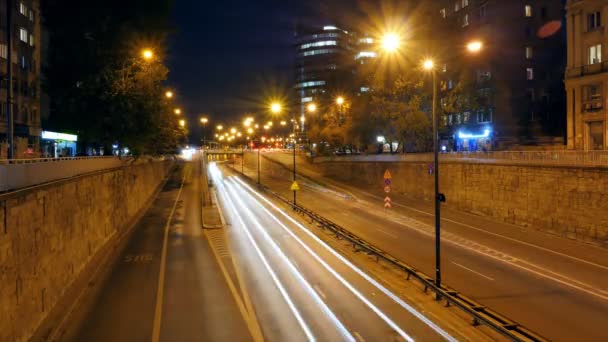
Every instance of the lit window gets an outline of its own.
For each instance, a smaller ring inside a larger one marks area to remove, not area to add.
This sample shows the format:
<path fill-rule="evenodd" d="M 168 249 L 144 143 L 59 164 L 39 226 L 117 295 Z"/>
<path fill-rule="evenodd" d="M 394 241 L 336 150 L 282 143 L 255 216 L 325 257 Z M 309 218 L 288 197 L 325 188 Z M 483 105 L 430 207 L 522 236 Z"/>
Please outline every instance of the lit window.
<path fill-rule="evenodd" d="M 29 13 L 29 17 L 30 21 L 34 21 L 34 13 L 30 8 Z"/>
<path fill-rule="evenodd" d="M 447 64 L 444 63 L 442 67 L 442 72 L 447 72 L 447 67 L 448 69 Z"/>
<path fill-rule="evenodd" d="M 309 43 L 301 45 L 301 49 L 306 49 L 312 47 L 334 46 L 338 45 L 336 41 L 321 41 L 319 42 Z"/>
<path fill-rule="evenodd" d="M 0 58 L 7 59 L 8 53 L 7 45 L 5 44 L 0 44 Z"/>
<path fill-rule="evenodd" d="M 440 11 L 440 14 L 442 18 L 446 18 L 447 17 L 446 8 L 442 8 Z"/>
<path fill-rule="evenodd" d="M 469 16 L 470 15 L 466 14 L 462 17 L 462 26 L 465 27 L 469 25 Z"/>
<path fill-rule="evenodd" d="M 301 98 L 301 102 L 303 103 L 312 102 L 313 100 L 313 98 L 311 97 L 303 97 L 305 98 Z"/>
<path fill-rule="evenodd" d="M 22 2 L 20 2 L 19 10 L 21 15 L 27 16 L 28 14 L 28 10 L 26 5 Z"/>
<path fill-rule="evenodd" d="M 588 31 L 592 31 L 601 27 L 601 12 L 597 12 L 591 13 L 587 15 L 587 27 Z"/>
<path fill-rule="evenodd" d="M 588 64 L 592 64 L 601 63 L 602 61 L 602 45 L 600 44 L 595 44 L 597 45 L 590 46 L 588 49 Z"/>
<path fill-rule="evenodd" d="M 527 80 L 534 80 L 534 72 L 533 68 L 530 67 L 526 69 L 526 76 Z"/>
<path fill-rule="evenodd" d="M 30 46 L 34 46 L 34 36 L 31 34 L 30 33 L 29 40 Z"/>
<path fill-rule="evenodd" d="M 464 112 L 463 115 L 463 121 L 464 123 L 468 123 L 470 120 L 470 112 Z"/>
<path fill-rule="evenodd" d="M 324 26 L 324 28 L 322 29 L 327 30 L 337 30 L 338 28 L 334 26 Z"/>
<path fill-rule="evenodd" d="M 371 89 L 368 87 L 361 87 L 360 90 L 362 92 L 367 92 Z"/>
<path fill-rule="evenodd" d="M 461 0 L 456 0 L 454 4 L 454 11 L 457 12 L 461 9 L 460 8 Z"/>
<path fill-rule="evenodd" d="M 528 17 L 532 17 L 532 6 L 530 5 L 525 5 L 525 16 Z"/>
<path fill-rule="evenodd" d="M 462 6 L 460 7 L 464 8 L 468 6 L 469 2 L 468 0 L 462 0 L 461 2 Z"/>
<path fill-rule="evenodd" d="M 316 55 L 332 53 L 336 51 L 332 49 L 319 49 L 321 50 L 316 50 L 306 51 L 300 54 L 305 57 L 308 56 L 312 56 Z"/>
<path fill-rule="evenodd" d="M 357 60 L 361 58 L 373 58 L 377 56 L 378 55 L 374 52 L 362 51 L 363 52 L 359 52 L 355 57 L 355 60 Z"/>
<path fill-rule="evenodd" d="M 303 82 L 296 85 L 295 88 L 304 88 L 320 86 L 325 85 L 325 81 L 310 81 L 306 82 Z"/>
<path fill-rule="evenodd" d="M 533 55 L 533 48 L 529 46 L 528 45 L 525 49 L 525 55 L 526 59 L 532 59 Z"/>
<path fill-rule="evenodd" d="M 20 40 L 26 43 L 28 42 L 28 31 L 24 28 L 20 28 Z"/>

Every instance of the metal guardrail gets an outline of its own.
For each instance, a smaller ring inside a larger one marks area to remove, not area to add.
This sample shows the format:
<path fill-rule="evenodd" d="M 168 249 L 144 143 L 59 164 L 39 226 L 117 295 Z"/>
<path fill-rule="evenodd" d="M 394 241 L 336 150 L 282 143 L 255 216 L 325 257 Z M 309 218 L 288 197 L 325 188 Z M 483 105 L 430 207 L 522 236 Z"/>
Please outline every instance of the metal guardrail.
<path fill-rule="evenodd" d="M 473 325 L 484 324 L 503 336 L 514 341 L 549 341 L 514 321 L 482 305 L 452 289 L 444 285 L 440 288 L 435 285 L 434 279 L 419 271 L 379 248 L 369 243 L 355 234 L 314 212 L 300 205 L 294 205 L 291 201 L 263 186 L 265 191 L 281 201 L 292 207 L 298 212 L 309 217 L 323 229 L 327 229 L 334 233 L 338 239 L 342 238 L 350 242 L 356 251 L 364 251 L 369 255 L 375 256 L 377 261 L 382 260 L 406 273 L 408 281 L 412 276 L 422 283 L 425 292 L 432 290 L 440 300 L 446 300 L 446 306 L 454 305 L 471 316 Z"/>
<path fill-rule="evenodd" d="M 49 158 L 40 158 L 18 159 L 0 159 L 0 165 L 15 164 L 23 164 L 44 163 L 50 163 L 63 161 L 80 160 L 89 160 L 112 159 L 119 159 L 115 156 L 87 156 L 85 157 L 71 157 Z M 132 157 L 122 157 L 122 159 L 129 159 Z"/>
<path fill-rule="evenodd" d="M 461 152 L 441 153 L 439 157 L 441 162 L 458 162 L 477 163 L 500 164 L 523 165 L 555 166 L 588 167 L 608 167 L 608 151 L 495 151 L 489 152 Z M 345 156 L 315 157 L 313 163 L 335 162 L 431 162 L 433 158 L 432 153 L 408 153 L 404 154 L 384 154 Z"/>

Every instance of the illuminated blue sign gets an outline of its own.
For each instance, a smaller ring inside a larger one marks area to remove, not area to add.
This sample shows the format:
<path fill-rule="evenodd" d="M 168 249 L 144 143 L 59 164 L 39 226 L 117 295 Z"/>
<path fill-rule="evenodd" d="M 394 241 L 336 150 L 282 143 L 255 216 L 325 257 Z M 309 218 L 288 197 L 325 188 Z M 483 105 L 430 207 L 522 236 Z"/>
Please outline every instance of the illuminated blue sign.
<path fill-rule="evenodd" d="M 460 132 L 458 133 L 458 137 L 461 139 L 471 139 L 484 138 L 488 138 L 490 135 L 490 131 L 489 129 L 485 129 L 483 133 L 484 134 L 473 134 Z"/>

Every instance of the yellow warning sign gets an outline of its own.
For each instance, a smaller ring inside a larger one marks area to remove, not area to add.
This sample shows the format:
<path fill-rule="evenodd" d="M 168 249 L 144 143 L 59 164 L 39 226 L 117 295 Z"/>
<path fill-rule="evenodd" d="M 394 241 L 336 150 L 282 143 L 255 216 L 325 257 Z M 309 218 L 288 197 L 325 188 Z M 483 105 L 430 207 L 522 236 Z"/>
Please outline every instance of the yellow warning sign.
<path fill-rule="evenodd" d="M 392 176 L 389 170 L 387 170 L 389 169 L 385 170 L 384 177 L 385 181 L 387 179 L 392 179 Z"/>
<path fill-rule="evenodd" d="M 297 181 L 294 181 L 291 186 L 290 189 L 292 191 L 299 191 L 300 189 L 299 185 L 298 185 Z"/>

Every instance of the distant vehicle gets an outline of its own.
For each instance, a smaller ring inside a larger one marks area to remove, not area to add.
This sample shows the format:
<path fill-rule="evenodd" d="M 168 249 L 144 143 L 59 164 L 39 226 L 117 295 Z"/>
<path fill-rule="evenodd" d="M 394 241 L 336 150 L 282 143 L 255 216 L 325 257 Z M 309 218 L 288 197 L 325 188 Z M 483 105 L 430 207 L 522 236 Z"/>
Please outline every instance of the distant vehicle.
<path fill-rule="evenodd" d="M 338 156 L 347 155 L 359 155 L 360 153 L 355 147 L 351 146 L 348 146 L 337 149 L 334 153 L 334 154 Z"/>

